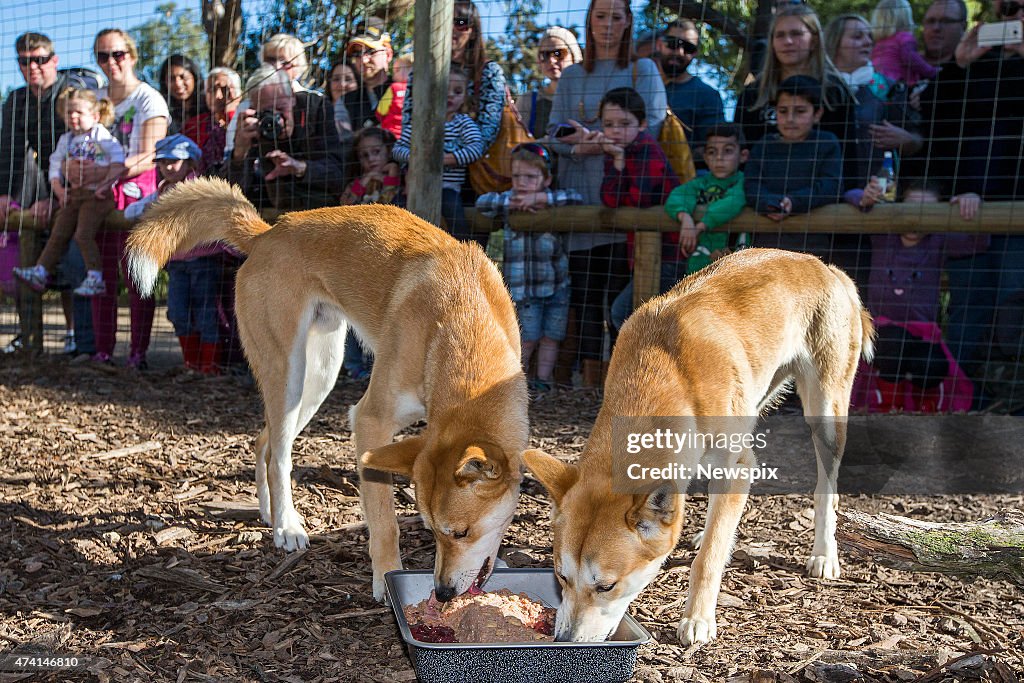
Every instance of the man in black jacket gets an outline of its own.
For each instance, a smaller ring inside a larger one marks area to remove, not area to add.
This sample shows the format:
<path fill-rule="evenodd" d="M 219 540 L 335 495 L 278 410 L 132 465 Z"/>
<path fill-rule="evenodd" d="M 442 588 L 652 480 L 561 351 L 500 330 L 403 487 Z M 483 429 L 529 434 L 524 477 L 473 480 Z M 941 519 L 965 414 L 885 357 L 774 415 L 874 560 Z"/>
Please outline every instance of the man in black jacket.
<path fill-rule="evenodd" d="M 226 177 L 241 186 L 251 200 L 259 207 L 271 207 L 282 210 L 299 210 L 336 205 L 345 185 L 344 169 L 348 150 L 338 136 L 330 103 L 321 94 L 310 92 L 294 93 L 288 73 L 265 63 L 247 80 L 246 89 L 251 105 L 249 109 L 238 113 L 239 123 Z"/>

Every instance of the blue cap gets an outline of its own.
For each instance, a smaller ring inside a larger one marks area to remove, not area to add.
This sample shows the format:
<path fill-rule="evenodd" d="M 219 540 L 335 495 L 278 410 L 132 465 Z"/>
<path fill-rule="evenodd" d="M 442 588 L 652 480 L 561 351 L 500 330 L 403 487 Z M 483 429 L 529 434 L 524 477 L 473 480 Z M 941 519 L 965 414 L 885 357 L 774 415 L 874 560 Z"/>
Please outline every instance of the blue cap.
<path fill-rule="evenodd" d="M 199 147 L 191 139 L 184 135 L 180 134 L 174 134 L 160 140 L 156 143 L 155 150 L 155 160 L 167 159 L 188 160 L 198 161 L 202 157 L 202 153 Z"/>

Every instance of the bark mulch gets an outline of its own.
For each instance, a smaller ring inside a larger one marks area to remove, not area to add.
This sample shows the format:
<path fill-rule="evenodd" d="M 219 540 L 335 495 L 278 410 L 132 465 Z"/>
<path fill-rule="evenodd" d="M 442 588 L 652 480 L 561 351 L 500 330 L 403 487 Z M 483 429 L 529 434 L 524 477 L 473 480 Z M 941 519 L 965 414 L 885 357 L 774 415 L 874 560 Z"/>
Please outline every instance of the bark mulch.
<path fill-rule="evenodd" d="M 47 360 L 30 367 L 0 359 L 0 652 L 72 653 L 87 660 L 87 669 L 36 674 L 0 673 L 0 680 L 199 681 L 415 681 L 390 609 L 373 601 L 347 412 L 366 384 L 344 380 L 297 441 L 294 452 L 295 500 L 311 534 L 310 550 L 289 554 L 276 549 L 255 508 L 252 444 L 262 419 L 257 391 L 235 378 L 204 379 L 176 369 L 147 373 Z M 844 552 L 842 580 L 810 581 L 803 570 L 814 532 L 809 496 L 752 497 L 740 526 L 733 560 L 726 572 L 719 601 L 717 642 L 683 649 L 675 638 L 694 552 L 681 542 L 656 580 L 630 608 L 655 638 L 641 649 L 634 681 L 917 681 L 982 680 L 1003 683 L 1024 679 L 1024 607 L 1019 589 L 1007 581 L 900 572 Z M 537 399 L 532 410 L 533 444 L 568 458 L 580 454 L 601 400 L 594 391 L 561 391 Z M 884 511 L 938 521 L 970 521 L 1024 503 L 1022 496 L 847 496 L 842 505 L 868 512 Z M 529 476 L 503 552 L 510 565 L 550 567 L 549 502 L 541 486 Z M 406 568 L 431 568 L 433 541 L 415 514 L 408 482 L 396 486 Z M 699 495 L 689 500 L 685 539 L 700 530 L 706 501 Z"/>

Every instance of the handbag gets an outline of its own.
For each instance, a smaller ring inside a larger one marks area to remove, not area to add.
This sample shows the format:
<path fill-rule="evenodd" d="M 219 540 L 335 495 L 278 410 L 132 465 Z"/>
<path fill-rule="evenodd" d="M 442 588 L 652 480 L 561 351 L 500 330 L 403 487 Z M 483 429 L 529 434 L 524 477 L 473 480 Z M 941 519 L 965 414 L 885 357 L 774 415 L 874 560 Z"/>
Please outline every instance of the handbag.
<path fill-rule="evenodd" d="M 494 142 L 484 156 L 468 166 L 468 176 L 473 190 L 480 195 L 491 192 L 501 192 L 511 189 L 511 152 L 518 144 L 529 141 L 534 138 L 524 124 L 512 98 L 510 89 L 506 86 L 506 103 L 502 113 L 500 129 Z"/>
<path fill-rule="evenodd" d="M 696 170 L 691 151 L 686 134 L 686 128 L 682 121 L 669 108 L 658 135 L 658 143 L 667 158 L 672 169 L 679 179 L 680 183 L 686 183 L 696 177 Z"/>
<path fill-rule="evenodd" d="M 154 167 L 132 178 L 119 178 L 112 187 L 112 195 L 115 201 L 115 208 L 120 211 L 144 197 L 157 191 L 159 179 L 157 169 Z"/>

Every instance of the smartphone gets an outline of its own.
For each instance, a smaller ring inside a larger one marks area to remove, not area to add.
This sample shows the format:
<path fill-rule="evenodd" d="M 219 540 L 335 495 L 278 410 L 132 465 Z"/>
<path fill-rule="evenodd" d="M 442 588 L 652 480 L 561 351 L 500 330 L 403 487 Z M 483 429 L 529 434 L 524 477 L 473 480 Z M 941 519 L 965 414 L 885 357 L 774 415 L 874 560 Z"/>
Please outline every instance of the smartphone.
<path fill-rule="evenodd" d="M 1024 42 L 1024 22 L 1016 20 L 984 24 L 978 30 L 978 46 L 997 46 L 1009 44 L 1018 44 Z"/>
<path fill-rule="evenodd" d="M 575 133 L 577 129 L 571 125 L 567 124 L 559 124 L 552 133 L 552 137 L 557 138 L 561 138 L 566 137 Z"/>

